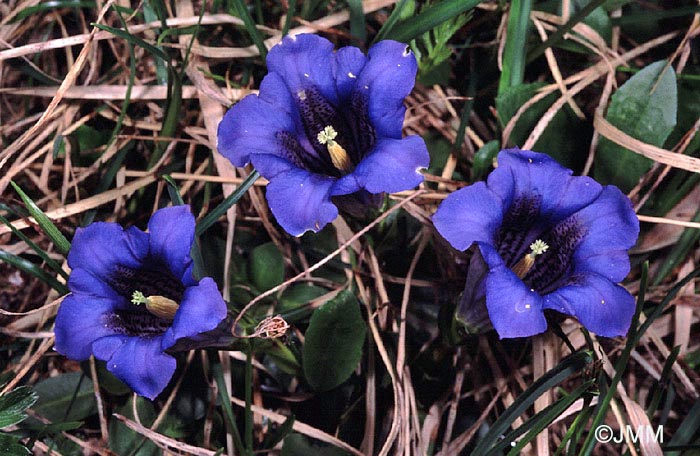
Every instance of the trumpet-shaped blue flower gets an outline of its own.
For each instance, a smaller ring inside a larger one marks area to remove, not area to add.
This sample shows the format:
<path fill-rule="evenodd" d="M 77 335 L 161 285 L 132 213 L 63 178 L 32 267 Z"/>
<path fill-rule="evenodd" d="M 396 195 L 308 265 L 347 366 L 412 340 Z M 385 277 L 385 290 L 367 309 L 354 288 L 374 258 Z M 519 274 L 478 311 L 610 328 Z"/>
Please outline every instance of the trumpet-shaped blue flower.
<path fill-rule="evenodd" d="M 478 269 L 480 261 L 485 266 L 483 273 L 469 270 L 469 287 L 458 313 L 463 316 L 471 313 L 478 300 L 484 298 L 489 318 L 501 338 L 530 336 L 545 331 L 548 326 L 542 310 L 551 309 L 576 317 L 586 328 L 602 336 L 619 336 L 627 332 L 635 307 L 634 299 L 619 283 L 630 270 L 628 250 L 637 241 L 639 223 L 629 199 L 614 186 L 602 186 L 588 177 L 572 177 L 572 172 L 544 154 L 518 149 L 502 151 L 498 156 L 498 167 L 489 176 L 487 182 L 479 182 L 453 193 L 443 202 L 433 218 L 436 228 L 453 247 L 463 251 L 475 243 L 483 260 L 477 258 L 469 267 Z"/>
<path fill-rule="evenodd" d="M 176 360 L 165 352 L 180 339 L 195 338 L 200 334 L 215 329 L 227 315 L 227 308 L 212 278 L 193 280 L 190 252 L 194 240 L 195 220 L 186 205 L 158 210 L 150 219 L 147 233 L 133 227 L 125 229 L 114 223 L 99 222 L 77 230 L 68 257 L 68 263 L 72 270 L 68 283 L 71 292 L 63 301 L 58 311 L 55 324 L 55 349 L 73 360 L 85 360 L 92 354 L 105 361 L 108 370 L 131 387 L 137 394 L 153 399 L 166 387 L 176 368 Z"/>
<path fill-rule="evenodd" d="M 260 86 L 259 95 L 249 95 L 227 111 L 218 129 L 218 150 L 238 167 L 251 162 L 260 173 L 270 181 L 267 187 L 267 201 L 278 222 L 290 234 L 299 235 L 308 230 L 317 231 L 337 217 L 339 211 L 330 198 L 365 191 L 373 194 L 406 190 L 419 184 L 423 179 L 419 170 L 428 166 L 429 158 L 425 144 L 419 136 L 401 137 L 405 110 L 403 101 L 413 88 L 417 69 L 416 59 L 406 45 L 393 41 L 381 41 L 370 49 L 367 57 L 356 47 L 345 47 L 334 52 L 332 43 L 317 35 L 303 34 L 284 39 L 271 49 L 267 57 L 268 72 Z"/>

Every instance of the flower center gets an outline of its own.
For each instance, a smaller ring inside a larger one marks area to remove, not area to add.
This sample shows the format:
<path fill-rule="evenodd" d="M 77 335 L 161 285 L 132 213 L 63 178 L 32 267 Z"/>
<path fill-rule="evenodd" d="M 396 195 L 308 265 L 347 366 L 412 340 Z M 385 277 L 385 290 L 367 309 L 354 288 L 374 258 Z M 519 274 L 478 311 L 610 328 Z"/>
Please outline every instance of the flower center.
<path fill-rule="evenodd" d="M 513 272 L 521 279 L 525 277 L 535 264 L 535 258 L 539 255 L 541 255 L 549 249 L 549 245 L 540 239 L 538 239 L 530 245 L 531 252 L 525 255 L 513 268 Z"/>
<path fill-rule="evenodd" d="M 126 304 L 107 316 L 105 322 L 110 328 L 119 333 L 131 336 L 146 337 L 161 335 L 170 327 L 179 304 L 182 300 L 185 288 L 181 281 L 174 277 L 167 268 L 161 265 L 152 265 L 136 270 L 122 266 L 117 268 L 108 278 L 109 286 L 131 304 Z"/>
<path fill-rule="evenodd" d="M 349 172 L 352 170 L 353 166 L 349 156 L 344 148 L 334 140 L 338 134 L 332 126 L 327 126 L 317 134 L 317 139 L 320 144 L 326 145 L 329 154 L 334 167 L 340 171 Z"/>
<path fill-rule="evenodd" d="M 336 102 L 331 102 L 314 86 L 308 86 L 297 91 L 294 97 L 298 109 L 303 132 L 279 131 L 276 135 L 282 153 L 285 158 L 299 167 L 315 173 L 339 178 L 351 172 L 373 148 L 376 141 L 376 132 L 369 119 L 367 94 L 358 90 Z"/>
<path fill-rule="evenodd" d="M 146 296 L 138 290 L 133 292 L 131 302 L 135 305 L 145 304 L 146 309 L 151 313 L 156 316 L 163 319 L 172 321 L 180 305 L 173 300 L 163 296 L 156 295 L 152 296 Z"/>

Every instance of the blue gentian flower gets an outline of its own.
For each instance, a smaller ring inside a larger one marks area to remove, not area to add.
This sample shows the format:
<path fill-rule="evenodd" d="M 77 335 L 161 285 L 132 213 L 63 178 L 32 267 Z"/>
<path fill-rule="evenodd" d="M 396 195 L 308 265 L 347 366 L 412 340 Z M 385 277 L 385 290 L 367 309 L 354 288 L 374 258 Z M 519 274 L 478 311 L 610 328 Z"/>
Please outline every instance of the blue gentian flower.
<path fill-rule="evenodd" d="M 197 282 L 192 276 L 192 262 L 190 251 L 194 241 L 195 221 L 187 205 L 160 209 L 149 220 L 147 233 L 133 227 L 125 229 L 114 223 L 99 222 L 77 230 L 67 259 L 72 271 L 67 285 L 71 292 L 63 301 L 58 311 L 55 324 L 55 347 L 58 352 L 74 360 L 86 360 L 91 354 L 106 362 L 107 369 L 131 387 L 137 394 L 153 399 L 166 387 L 176 368 L 176 360 L 165 352 L 179 340 L 193 337 L 216 328 L 227 317 L 227 307 L 213 280 L 207 277 Z"/>
<path fill-rule="evenodd" d="M 371 48 L 366 57 L 357 47 L 344 47 L 335 52 L 330 41 L 311 33 L 285 38 L 271 49 L 267 57 L 268 73 L 262 81 L 258 95 L 249 95 L 231 108 L 224 117 L 218 128 L 218 150 L 238 167 L 251 162 L 260 173 L 270 181 L 267 187 L 267 201 L 278 222 L 290 234 L 299 235 L 308 230 L 317 231 L 337 217 L 339 211 L 331 198 L 365 191 L 371 194 L 402 191 L 414 187 L 424 180 L 419 170 L 428 166 L 429 156 L 423 140 L 418 136 L 401 137 L 405 110 L 403 102 L 414 86 L 417 62 L 407 45 L 393 41 L 382 41 Z"/>
<path fill-rule="evenodd" d="M 525 150 L 503 150 L 497 157 L 498 166 L 489 176 L 487 182 L 479 182 L 450 194 L 440 206 L 433 219 L 436 228 L 453 247 L 462 251 L 476 244 L 485 264 L 484 273 L 469 271 L 470 290 L 464 290 L 468 300 L 463 302 L 458 314 L 468 315 L 480 297 L 484 297 L 490 320 L 501 338 L 523 337 L 543 332 L 548 326 L 542 310 L 551 309 L 576 317 L 586 328 L 600 335 L 610 337 L 626 334 L 635 309 L 634 298 L 618 283 L 624 279 L 630 268 L 628 250 L 635 244 L 639 231 L 639 223 L 629 199 L 614 186 L 602 186 L 591 178 L 572 175 L 572 171 L 561 166 L 547 155 Z M 479 261 L 475 261 L 475 268 L 479 268 Z"/>

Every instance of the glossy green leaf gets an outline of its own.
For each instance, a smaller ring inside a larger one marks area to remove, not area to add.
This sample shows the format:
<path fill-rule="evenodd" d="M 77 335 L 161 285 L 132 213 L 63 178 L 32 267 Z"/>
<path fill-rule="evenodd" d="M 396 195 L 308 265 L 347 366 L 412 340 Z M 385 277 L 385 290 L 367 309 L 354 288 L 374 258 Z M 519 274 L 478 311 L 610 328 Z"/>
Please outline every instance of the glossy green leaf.
<path fill-rule="evenodd" d="M 0 429 L 23 421 L 27 416 L 25 411 L 35 403 L 38 397 L 28 386 L 21 386 L 1 396 L 0 397 Z"/>
<path fill-rule="evenodd" d="M 53 422 L 74 421 L 82 420 L 97 412 L 92 381 L 80 372 L 71 372 L 46 379 L 39 382 L 34 386 L 34 390 L 39 397 L 33 409 L 39 414 Z"/>
<path fill-rule="evenodd" d="M 658 61 L 649 65 L 633 76 L 613 94 L 606 117 L 611 124 L 627 134 L 648 144 L 661 147 L 675 126 L 678 100 L 675 73 L 672 67 L 667 67 L 667 61 Z M 605 184 L 615 184 L 624 192 L 630 191 L 638 182 L 641 177 L 652 166 L 653 161 L 634 152 L 620 146 L 605 138 L 601 138 L 597 150 L 594 171 L 596 179 Z"/>
<path fill-rule="evenodd" d="M 145 456 L 154 456 L 162 454 L 155 444 L 129 428 L 122 421 L 115 419 L 111 419 L 109 429 L 109 447 L 115 454 L 122 455 Z M 136 408 L 140 422 L 146 426 L 151 426 L 157 415 L 152 403 L 141 397 L 137 396 L 132 396 L 129 401 L 116 410 L 117 412 L 129 419 L 134 420 L 134 408 Z M 135 399 L 136 404 L 132 403 Z"/>
<path fill-rule="evenodd" d="M 2 433 L 0 433 L 0 453 L 4 456 L 25 456 L 33 454 L 30 450 L 23 445 L 19 441 L 20 437 L 15 436 Z"/>
<path fill-rule="evenodd" d="M 325 391 L 334 388 L 349 378 L 361 359 L 366 330 L 366 324 L 362 317 L 357 299 L 350 291 L 345 290 L 316 310 L 310 320 L 303 349 L 303 367 L 304 373 L 310 385 L 318 391 Z"/>
<path fill-rule="evenodd" d="M 284 279 L 285 269 L 283 256 L 272 241 L 255 247 L 251 252 L 250 259 L 250 269 L 252 281 L 260 291 L 266 291 L 281 283 Z"/>

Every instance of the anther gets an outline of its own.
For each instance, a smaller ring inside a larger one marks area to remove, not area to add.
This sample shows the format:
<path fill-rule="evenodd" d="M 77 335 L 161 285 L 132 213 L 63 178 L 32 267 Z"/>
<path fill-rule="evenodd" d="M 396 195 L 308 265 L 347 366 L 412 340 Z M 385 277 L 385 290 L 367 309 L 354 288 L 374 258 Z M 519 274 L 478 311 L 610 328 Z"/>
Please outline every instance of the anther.
<path fill-rule="evenodd" d="M 317 134 L 317 139 L 320 144 L 325 144 L 329 153 L 333 165 L 336 169 L 347 172 L 351 171 L 352 167 L 352 163 L 349 156 L 343 147 L 334 140 L 338 134 L 336 130 L 331 126 L 327 126 Z"/>
<path fill-rule="evenodd" d="M 536 256 L 540 255 L 544 253 L 548 250 L 549 246 L 543 241 L 538 239 L 530 245 L 531 252 L 527 254 L 513 267 L 513 271 L 518 277 L 522 279 L 530 270 L 533 266 L 535 261 Z"/>
<path fill-rule="evenodd" d="M 173 300 L 163 296 L 155 295 L 146 297 L 141 291 L 134 291 L 131 302 L 136 305 L 144 304 L 147 310 L 154 315 L 160 318 L 168 320 L 173 320 L 180 305 Z"/>

